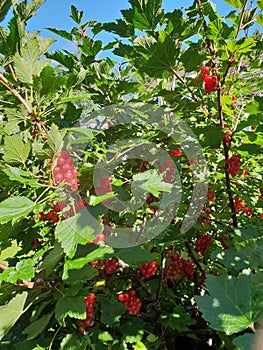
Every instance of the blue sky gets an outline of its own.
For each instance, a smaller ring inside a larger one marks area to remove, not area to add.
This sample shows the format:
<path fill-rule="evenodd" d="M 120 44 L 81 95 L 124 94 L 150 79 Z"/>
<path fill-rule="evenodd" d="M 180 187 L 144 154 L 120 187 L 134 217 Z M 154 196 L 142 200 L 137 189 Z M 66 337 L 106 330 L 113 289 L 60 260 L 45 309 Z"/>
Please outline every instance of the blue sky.
<path fill-rule="evenodd" d="M 41 36 L 46 37 L 54 37 L 55 36 L 58 41 L 52 45 L 52 50 L 60 49 L 63 48 L 69 50 L 73 48 L 70 42 L 61 39 L 45 29 L 48 27 L 54 27 L 60 29 L 70 30 L 75 23 L 69 18 L 71 5 L 75 5 L 80 10 L 84 11 L 84 21 L 95 20 L 101 22 L 109 22 L 121 17 L 120 9 L 126 9 L 130 7 L 128 0 L 46 0 L 46 1 L 37 12 L 37 16 L 33 17 L 28 23 L 28 30 L 32 31 L 37 29 L 41 31 Z M 186 8 L 192 5 L 192 0 L 163 0 L 163 6 L 166 11 L 171 11 L 175 8 L 181 7 Z M 232 8 L 223 1 L 215 0 L 214 2 L 217 6 L 218 12 L 221 14 L 225 14 L 234 8 Z M 109 35 L 110 34 L 103 33 L 100 38 L 106 42 L 114 37 Z M 2 24 L 5 25 L 10 17 L 10 13 Z"/>

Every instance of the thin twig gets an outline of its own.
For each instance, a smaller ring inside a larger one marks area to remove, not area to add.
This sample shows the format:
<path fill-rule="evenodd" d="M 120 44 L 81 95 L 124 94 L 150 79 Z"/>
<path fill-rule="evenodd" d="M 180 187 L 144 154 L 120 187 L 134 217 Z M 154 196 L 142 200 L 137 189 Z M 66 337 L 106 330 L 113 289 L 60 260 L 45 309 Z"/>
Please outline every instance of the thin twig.
<path fill-rule="evenodd" d="M 204 276 L 206 275 L 204 270 L 197 259 L 196 258 L 192 251 L 192 250 L 188 241 L 185 241 L 185 245 L 187 249 L 189 254 L 199 270 L 200 270 L 201 274 Z"/>
<path fill-rule="evenodd" d="M 2 270 L 6 270 L 8 267 L 6 265 L 0 264 L 0 269 Z"/>
<path fill-rule="evenodd" d="M 197 102 L 199 101 L 199 99 L 192 90 L 187 84 L 186 82 L 180 75 L 176 70 L 171 67 L 170 67 L 169 71 L 179 80 L 188 91 L 191 95 L 194 101 Z"/>
<path fill-rule="evenodd" d="M 165 276 L 165 272 L 166 258 L 166 249 L 163 249 L 161 256 L 161 269 L 160 273 L 159 286 L 156 298 L 156 302 L 159 303 L 161 296 L 161 295 L 163 288 L 163 284 Z"/>
<path fill-rule="evenodd" d="M 155 301 L 154 300 L 152 293 L 150 289 L 144 281 L 138 276 L 137 271 L 133 271 L 131 268 L 129 272 L 132 278 L 133 277 L 140 285 L 149 297 L 150 302 L 151 301 Z"/>
<path fill-rule="evenodd" d="M 8 81 L 1 72 L 0 74 L 0 81 L 15 97 L 23 104 L 26 109 L 28 113 L 28 115 L 32 115 L 33 113 L 32 109 L 31 108 L 25 99 L 19 94 L 17 90 L 11 87 Z"/>

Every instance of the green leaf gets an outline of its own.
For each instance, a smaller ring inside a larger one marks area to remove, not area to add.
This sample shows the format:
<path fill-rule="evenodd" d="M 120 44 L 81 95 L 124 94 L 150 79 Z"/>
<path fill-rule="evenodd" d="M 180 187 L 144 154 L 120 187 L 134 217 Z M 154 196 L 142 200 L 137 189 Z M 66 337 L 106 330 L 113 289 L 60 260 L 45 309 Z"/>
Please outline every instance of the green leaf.
<path fill-rule="evenodd" d="M 85 220 L 85 213 L 80 213 L 75 216 L 67 219 L 63 221 L 59 222 L 55 230 L 55 235 L 59 242 L 60 242 L 65 254 L 72 258 L 74 255 L 78 244 L 85 244 L 92 241 L 95 237 L 94 236 L 94 227 L 88 226 Z"/>
<path fill-rule="evenodd" d="M 162 174 L 158 174 L 157 170 L 150 170 L 143 172 L 133 175 L 133 181 L 136 182 L 136 186 L 138 186 L 142 189 L 149 193 L 151 193 L 155 196 L 159 196 L 160 192 L 164 191 L 167 192 L 171 192 L 173 185 L 162 181 L 163 176 Z"/>
<path fill-rule="evenodd" d="M 183 63 L 186 70 L 187 71 L 191 71 L 189 72 L 196 70 L 196 68 L 200 63 L 200 62 L 204 61 L 205 57 L 204 53 L 198 51 L 200 50 L 200 49 L 198 44 L 192 43 L 191 43 L 190 47 L 184 51 L 180 57 L 180 59 Z"/>
<path fill-rule="evenodd" d="M 27 339 L 30 340 L 35 338 L 45 330 L 49 323 L 53 313 L 48 314 L 44 315 L 41 318 L 33 322 L 22 331 L 22 335 L 23 334 L 27 335 Z"/>
<path fill-rule="evenodd" d="M 103 332 L 101 332 L 98 337 L 98 339 L 99 339 L 104 342 L 106 342 L 113 341 L 113 337 L 111 336 L 109 332 L 105 331 Z"/>
<path fill-rule="evenodd" d="M 35 13 L 35 12 L 44 2 L 45 4 L 46 0 L 33 0 L 29 3 L 26 1 L 21 2 L 14 10 L 14 13 L 18 15 L 19 19 L 20 17 L 22 21 L 26 21 L 36 14 Z"/>
<path fill-rule="evenodd" d="M 49 95 L 53 100 L 55 94 L 60 92 L 63 85 L 66 86 L 67 80 L 67 78 L 63 76 L 57 75 L 56 76 L 55 71 L 52 67 L 48 66 L 42 70 L 39 77 L 34 76 L 34 88 L 38 90 L 38 93 L 46 99 Z"/>
<path fill-rule="evenodd" d="M 6 136 L 4 140 L 4 154 L 3 159 L 8 163 L 21 164 L 25 164 L 26 161 L 29 155 L 29 154 L 31 147 L 30 142 L 25 143 L 19 138 L 15 136 Z"/>
<path fill-rule="evenodd" d="M 66 133 L 66 130 L 59 130 L 58 126 L 57 125 L 53 123 L 51 126 L 49 133 L 48 138 L 43 148 L 40 152 L 41 155 L 42 153 L 49 158 L 51 158 L 56 159 L 59 155 L 62 149 L 63 145 L 63 140 Z"/>
<path fill-rule="evenodd" d="M 0 321 L 0 340 L 6 335 L 19 318 L 20 318 L 24 311 L 24 307 L 27 297 L 28 293 L 26 292 L 21 293 L 23 294 L 18 294 L 13 298 L 11 299 L 9 303 L 3 306 L 0 306 L 0 312 L 1 316 Z"/>
<path fill-rule="evenodd" d="M 239 147 L 238 150 L 243 151 L 247 151 L 249 155 L 250 154 L 256 154 L 260 153 L 261 147 L 262 146 L 254 144 L 250 143 L 252 144 L 244 144 Z"/>
<path fill-rule="evenodd" d="M 101 305 L 101 314 L 100 321 L 105 324 L 111 327 L 112 327 L 118 322 L 120 318 L 126 311 L 126 310 L 125 306 L 121 303 L 117 301 L 107 300 L 102 300 Z"/>
<path fill-rule="evenodd" d="M 96 40 L 96 41 L 88 37 L 84 37 L 82 40 L 82 45 L 79 46 L 83 53 L 87 55 L 88 56 L 94 57 L 101 51 L 102 47 L 102 41 L 100 40 Z"/>
<path fill-rule="evenodd" d="M 215 258 L 218 261 L 229 269 L 231 270 L 240 271 L 246 268 L 249 268 L 249 262 L 248 257 L 244 255 L 241 251 L 237 251 L 234 247 L 223 251 L 220 248 L 220 251 L 213 251 L 211 257 Z"/>
<path fill-rule="evenodd" d="M 237 350 L 256 350 L 253 345 L 255 340 L 255 335 L 253 334 L 246 334 L 239 336 L 234 339 L 233 342 L 234 344 L 237 348 Z"/>
<path fill-rule="evenodd" d="M 220 40 L 229 39 L 231 32 L 234 33 L 234 29 L 229 27 L 228 26 L 227 24 L 223 22 L 219 19 L 217 19 L 217 20 L 209 22 L 207 37 L 212 40 Z"/>
<path fill-rule="evenodd" d="M 162 21 L 163 15 L 163 11 L 161 7 L 162 5 L 162 0 L 129 0 L 130 4 L 132 5 L 132 9 L 126 10 L 121 11 L 128 23 L 133 24 L 136 29 L 143 30 L 147 30 L 151 31 L 155 29 L 158 24 Z"/>
<path fill-rule="evenodd" d="M 12 225 L 11 222 L 7 222 L 6 224 L 0 224 L 0 242 L 4 242 L 19 226 L 20 225 Z"/>
<path fill-rule="evenodd" d="M 92 94 L 78 94 L 76 95 L 65 97 L 60 98 L 59 102 L 62 103 L 66 103 L 75 101 L 86 100 L 86 99 L 89 100 L 91 99 Z"/>
<path fill-rule="evenodd" d="M 81 350 L 85 350 L 87 349 L 89 344 L 90 344 L 90 339 L 89 335 L 85 336 L 86 335 L 81 335 L 75 332 L 73 333 L 67 334 L 63 340 L 62 340 L 60 349 L 63 350 L 74 350 L 76 349 Z"/>
<path fill-rule="evenodd" d="M 130 319 L 126 322 L 125 322 L 120 325 L 120 329 L 122 333 L 124 336 L 124 341 L 127 342 L 131 343 L 140 341 L 142 339 L 144 332 L 144 324 L 143 320 L 137 317 L 130 317 Z"/>
<path fill-rule="evenodd" d="M 147 48 L 144 46 L 141 47 L 144 51 L 141 52 L 144 53 L 146 48 L 148 52 L 149 50 L 150 58 L 146 62 L 146 63 L 138 61 L 140 65 L 140 70 L 147 73 L 149 76 L 156 77 L 163 77 L 163 74 L 166 70 L 166 73 L 174 68 L 175 63 L 179 53 L 179 49 L 177 48 L 174 40 L 163 31 L 159 30 L 159 35 L 158 42 L 153 44 Z"/>
<path fill-rule="evenodd" d="M 17 243 L 16 239 L 11 242 L 11 246 L 9 246 L 1 251 L 0 256 L 0 263 L 5 264 L 3 265 L 8 265 L 8 259 L 10 259 L 14 257 L 21 249 Z M 0 277 L 1 279 L 1 274 Z"/>
<path fill-rule="evenodd" d="M 26 259 L 22 260 L 16 264 L 15 270 L 11 271 L 8 276 L 7 281 L 15 284 L 19 280 L 27 280 L 34 277 L 34 265 L 33 260 L 29 259 Z"/>
<path fill-rule="evenodd" d="M 47 275 L 48 275 L 52 272 L 54 268 L 62 258 L 64 254 L 63 250 L 58 242 L 56 241 L 53 248 L 47 252 L 40 264 L 39 267 L 41 270 L 45 270 Z"/>
<path fill-rule="evenodd" d="M 263 10 L 263 0 L 258 0 L 257 2 L 257 6 L 262 10 Z"/>
<path fill-rule="evenodd" d="M 3 21 L 10 8 L 16 3 L 19 1 L 17 0 L 18 1 L 10 0 L 2 0 L 0 4 L 0 22 Z"/>
<path fill-rule="evenodd" d="M 27 172 L 22 170 L 22 169 L 15 167 L 10 167 L 4 170 L 4 171 L 7 175 L 11 181 L 15 181 L 31 186 L 29 187 L 38 188 L 43 187 L 43 185 L 39 184 L 37 179 L 30 177 L 30 176 Z"/>
<path fill-rule="evenodd" d="M 35 37 L 30 37 L 26 42 L 24 46 L 20 49 L 20 54 L 17 52 L 14 57 L 14 68 L 17 76 L 19 80 L 25 83 L 33 83 L 33 75 L 39 75 L 41 71 L 45 66 L 49 64 L 49 60 L 40 60 L 40 57 L 44 54 L 40 48 L 39 40 Z"/>
<path fill-rule="evenodd" d="M 71 54 L 64 50 L 65 53 L 61 52 L 48 52 L 46 53 L 46 57 L 58 62 L 66 67 L 71 70 L 74 68 L 76 60 L 75 56 Z"/>
<path fill-rule="evenodd" d="M 196 128 L 195 133 L 201 137 L 199 139 L 203 147 L 211 147 L 212 149 L 216 149 L 220 147 L 224 135 L 224 131 L 220 127 L 214 126 L 207 126 L 203 128 Z"/>
<path fill-rule="evenodd" d="M 103 29 L 107 31 L 112 32 L 122 37 L 130 37 L 134 35 L 134 30 L 133 26 L 128 24 L 124 21 L 120 19 L 117 19 L 115 24 L 115 22 L 104 23 L 103 25 Z"/>
<path fill-rule="evenodd" d="M 82 20 L 83 15 L 83 11 L 79 11 L 74 5 L 71 5 L 71 14 L 70 16 L 73 20 L 74 21 L 78 24 L 80 24 Z"/>
<path fill-rule="evenodd" d="M 0 203 L 0 222 L 1 224 L 6 223 L 10 221 L 14 222 L 20 219 L 25 217 L 33 210 L 36 205 L 34 202 L 27 198 L 22 196 L 16 196 L 18 197 L 8 198 Z"/>
<path fill-rule="evenodd" d="M 4 131 L 9 135 L 15 134 L 19 132 L 20 130 L 20 124 L 23 122 L 25 122 L 27 113 L 26 112 L 24 106 L 21 105 L 19 109 L 15 108 L 6 108 L 5 110 L 5 114 L 7 118 L 7 122 L 4 127 Z"/>
<path fill-rule="evenodd" d="M 96 248 L 92 251 L 88 253 L 85 257 L 78 258 L 73 260 L 68 260 L 65 262 L 63 274 L 62 278 L 64 279 L 68 279 L 69 278 L 69 274 L 71 274 L 70 270 L 76 271 L 81 269 L 87 265 L 87 263 L 91 262 L 91 261 L 104 259 L 106 254 L 107 255 L 111 254 L 114 252 L 113 248 L 112 248 L 108 246 L 101 246 L 97 248 L 97 246 L 95 246 Z M 95 271 L 95 269 L 92 270 Z M 87 273 L 89 273 L 88 270 Z"/>
<path fill-rule="evenodd" d="M 255 46 L 255 42 L 254 38 L 242 38 L 238 40 L 232 40 L 228 42 L 227 43 L 227 49 L 233 52 L 235 51 L 239 54 L 250 52 L 253 47 Z"/>
<path fill-rule="evenodd" d="M 240 332 L 248 328 L 254 328 L 254 323 L 260 320 L 263 309 L 263 303 L 262 298 L 254 294 L 252 287 L 253 278 L 249 275 L 241 275 L 237 277 L 225 276 L 214 276 L 208 275 L 206 281 L 206 285 L 209 295 L 195 297 L 199 308 L 202 313 L 205 320 L 210 323 L 210 326 L 215 330 L 224 332 L 228 335 Z"/>
<path fill-rule="evenodd" d="M 178 305 L 173 309 L 171 313 L 167 314 L 160 315 L 160 323 L 166 327 L 164 328 L 169 328 L 173 330 L 174 331 L 176 330 L 180 332 L 188 331 L 189 330 L 188 326 L 192 326 L 195 322 L 186 312 L 183 306 L 182 305 Z"/>
<path fill-rule="evenodd" d="M 242 0 L 223 0 L 223 1 L 236 8 L 240 8 L 238 9 L 242 8 L 243 4 Z"/>
<path fill-rule="evenodd" d="M 136 267 L 144 262 L 148 261 L 149 262 L 155 259 L 155 256 L 151 253 L 140 246 L 135 246 L 137 247 L 127 248 L 121 249 L 117 254 L 119 258 L 132 267 Z"/>
<path fill-rule="evenodd" d="M 81 268 L 72 269 L 66 261 L 64 268 L 62 278 L 67 284 L 71 284 L 83 282 L 83 283 L 88 281 L 98 275 L 97 270 L 95 269 L 91 266 L 86 264 L 86 265 Z"/>
<path fill-rule="evenodd" d="M 60 325 L 65 326 L 65 318 L 68 316 L 74 318 L 81 319 L 85 319 L 86 315 L 85 305 L 83 296 L 62 296 L 58 301 L 55 306 L 55 316 Z"/>
<path fill-rule="evenodd" d="M 72 34 L 64 30 L 59 30 L 55 28 L 48 28 L 46 29 L 52 32 L 61 37 L 70 41 L 73 41 L 73 37 Z"/>

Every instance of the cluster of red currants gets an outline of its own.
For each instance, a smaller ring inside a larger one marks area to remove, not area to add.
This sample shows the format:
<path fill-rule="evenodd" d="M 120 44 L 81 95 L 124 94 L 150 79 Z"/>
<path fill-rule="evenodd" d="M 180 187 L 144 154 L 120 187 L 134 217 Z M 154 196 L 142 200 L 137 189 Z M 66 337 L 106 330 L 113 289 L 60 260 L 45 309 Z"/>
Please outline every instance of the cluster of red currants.
<path fill-rule="evenodd" d="M 127 308 L 130 314 L 135 315 L 137 315 L 139 312 L 142 305 L 140 298 L 136 297 L 136 291 L 132 289 L 127 293 L 125 293 L 119 294 L 118 298 Z"/>
<path fill-rule="evenodd" d="M 150 279 L 151 277 L 155 275 L 158 270 L 158 267 L 157 262 L 158 261 L 154 260 L 150 262 L 144 262 L 142 265 L 138 266 L 138 268 L 142 275 L 146 280 Z"/>
<path fill-rule="evenodd" d="M 113 192 L 112 185 L 111 187 L 112 178 L 110 177 L 103 177 L 105 178 L 101 179 L 100 184 L 97 188 L 97 185 L 95 188 L 95 192 L 98 194 L 103 194 L 111 192 Z M 103 201 L 103 204 L 106 205 L 110 204 L 111 200 L 110 198 Z"/>
<path fill-rule="evenodd" d="M 85 332 L 89 332 L 88 331 L 92 323 L 93 318 L 94 314 L 94 302 L 96 297 L 94 293 L 92 293 L 87 297 L 85 298 L 86 314 L 86 319 L 84 320 L 79 320 L 78 325 L 79 332 L 82 334 Z"/>
<path fill-rule="evenodd" d="M 57 184 L 63 182 L 67 183 L 71 186 L 70 187 L 74 189 L 78 187 L 78 171 L 74 166 L 74 161 L 70 156 L 70 152 L 66 149 L 62 150 L 60 155 L 57 159 L 57 162 L 55 167 L 53 170 L 54 178 Z"/>
<path fill-rule="evenodd" d="M 196 251 L 201 253 L 205 252 L 207 248 L 210 244 L 212 239 L 212 236 L 207 234 L 201 233 L 203 234 L 200 234 L 199 238 L 196 242 L 195 249 Z"/>
<path fill-rule="evenodd" d="M 237 195 L 234 200 L 234 202 L 235 212 L 239 212 L 242 208 L 244 214 L 251 215 L 252 213 L 252 209 L 246 206 L 246 204 L 244 200 L 241 200 Z"/>
<path fill-rule="evenodd" d="M 111 275 L 117 271 L 118 267 L 119 267 L 117 258 L 111 258 L 107 260 L 105 259 L 101 261 L 102 266 L 99 270 L 99 274 L 103 274 L 105 273 L 109 275 Z"/>
<path fill-rule="evenodd" d="M 169 150 L 168 153 L 170 155 L 178 157 L 182 155 L 183 153 L 184 152 L 180 149 L 175 149 L 177 150 Z"/>
<path fill-rule="evenodd" d="M 202 69 L 202 80 L 204 81 L 205 87 L 205 91 L 207 94 L 217 89 L 219 80 L 219 75 L 210 73 L 210 68 L 206 66 L 205 65 Z"/>
<path fill-rule="evenodd" d="M 184 276 L 189 280 L 191 280 L 193 276 L 194 272 L 194 262 L 191 260 L 186 260 L 178 253 L 179 254 L 174 254 L 170 251 L 168 255 L 168 258 L 169 262 L 165 267 L 165 275 L 168 279 L 172 280 L 176 280 L 178 281 Z"/>
<path fill-rule="evenodd" d="M 238 155 L 234 155 L 228 159 L 226 160 L 227 168 L 227 172 L 233 177 L 235 177 L 238 172 L 239 172 L 240 168 L 240 161 L 241 157 L 238 153 Z"/>
<path fill-rule="evenodd" d="M 106 177 L 102 179 L 101 178 L 100 184 L 97 188 L 96 186 L 95 189 L 96 193 L 105 193 L 112 192 L 113 190 L 111 185 L 112 179 L 111 177 Z"/>

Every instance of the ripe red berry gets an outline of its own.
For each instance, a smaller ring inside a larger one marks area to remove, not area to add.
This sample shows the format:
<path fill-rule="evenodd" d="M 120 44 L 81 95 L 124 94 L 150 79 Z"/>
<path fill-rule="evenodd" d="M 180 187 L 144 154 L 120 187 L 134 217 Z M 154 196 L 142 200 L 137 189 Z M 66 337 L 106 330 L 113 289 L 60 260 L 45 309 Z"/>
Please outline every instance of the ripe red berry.
<path fill-rule="evenodd" d="M 208 66 L 204 66 L 202 69 L 203 76 L 204 75 L 208 75 L 210 71 L 210 68 Z"/>
<path fill-rule="evenodd" d="M 45 214 L 43 212 L 39 212 L 38 215 L 38 220 L 44 220 L 45 218 Z"/>
<path fill-rule="evenodd" d="M 57 158 L 57 166 L 61 166 L 60 167 L 64 165 L 66 162 L 65 158 L 64 158 L 61 156 Z"/>
<path fill-rule="evenodd" d="M 207 94 L 214 91 L 218 86 L 218 80 L 217 76 L 213 75 L 209 76 L 205 76 L 204 78 L 205 86 L 205 91 Z"/>

